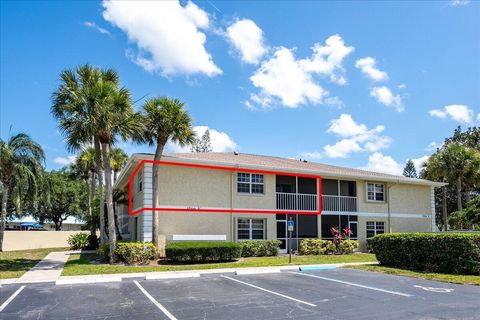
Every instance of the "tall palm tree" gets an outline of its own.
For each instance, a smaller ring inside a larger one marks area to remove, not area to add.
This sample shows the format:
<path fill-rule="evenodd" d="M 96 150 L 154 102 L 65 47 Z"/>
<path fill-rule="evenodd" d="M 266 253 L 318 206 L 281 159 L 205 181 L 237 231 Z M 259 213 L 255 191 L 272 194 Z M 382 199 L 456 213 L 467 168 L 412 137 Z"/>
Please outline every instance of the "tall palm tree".
<path fill-rule="evenodd" d="M 43 170 L 42 164 L 45 158 L 44 153 L 40 145 L 31 139 L 27 134 L 19 133 L 11 137 L 6 141 L 0 139 L 0 181 L 2 193 L 1 213 L 0 222 L 0 251 L 3 251 L 3 241 L 9 196 L 13 196 L 18 209 L 21 209 L 20 201 L 25 194 L 32 198 L 36 192 L 37 185 L 42 176 Z"/>
<path fill-rule="evenodd" d="M 87 64 L 76 67 L 75 71 L 71 70 L 65 70 L 61 72 L 60 77 L 61 83 L 57 90 L 53 93 L 53 105 L 51 111 L 54 116 L 59 122 L 59 127 L 66 139 L 67 147 L 70 151 L 78 151 L 85 145 L 93 142 L 95 151 L 96 174 L 97 176 L 100 199 L 100 239 L 101 243 L 106 243 L 104 205 L 103 176 L 103 168 L 101 150 L 98 134 L 98 115 L 99 109 L 105 102 L 105 98 L 101 96 L 99 88 L 103 83 L 119 84 L 119 79 L 117 73 L 111 69 L 101 70 Z"/>
<path fill-rule="evenodd" d="M 123 149 L 116 147 L 117 148 L 112 148 L 110 158 L 111 167 L 113 171 L 113 180 L 114 184 L 117 179 L 118 172 L 124 167 L 128 159 L 128 156 Z"/>
<path fill-rule="evenodd" d="M 113 203 L 113 196 L 112 173 L 110 154 L 111 146 L 120 138 L 124 141 L 131 138 L 139 139 L 144 130 L 140 113 L 134 112 L 133 106 L 129 91 L 124 88 L 118 88 L 118 86 L 111 83 L 101 83 L 98 87 L 99 95 L 104 102 L 99 109 L 97 120 L 98 125 L 97 134 L 101 147 L 105 170 L 104 175 L 106 190 L 106 198 L 109 238 L 110 262 L 113 263 L 115 258 L 114 253 L 116 246 L 116 238 L 115 217 Z"/>
<path fill-rule="evenodd" d="M 195 134 L 192 127 L 192 121 L 188 113 L 184 108 L 184 103 L 179 100 L 166 97 L 150 98 L 145 102 L 142 112 L 144 120 L 145 130 L 145 141 L 150 145 L 156 145 L 153 168 L 152 191 L 152 203 L 154 208 L 158 206 L 158 186 L 159 166 L 158 161 L 160 161 L 163 153 L 164 148 L 169 139 L 177 143 L 182 146 L 195 142 Z M 158 234 L 158 228 L 159 224 L 157 211 L 153 211 L 152 232 L 152 238 L 154 245 L 158 248 L 159 243 Z"/>

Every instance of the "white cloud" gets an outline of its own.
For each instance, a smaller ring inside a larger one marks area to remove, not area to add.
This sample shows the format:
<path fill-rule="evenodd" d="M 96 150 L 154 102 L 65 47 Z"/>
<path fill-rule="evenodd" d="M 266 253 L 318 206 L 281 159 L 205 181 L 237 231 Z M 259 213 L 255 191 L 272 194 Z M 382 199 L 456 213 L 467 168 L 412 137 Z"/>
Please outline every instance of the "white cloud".
<path fill-rule="evenodd" d="M 260 67 L 250 78 L 254 86 L 260 89 L 260 93 L 251 95 L 250 100 L 254 103 L 265 107 L 273 104 L 279 100 L 285 106 L 291 108 L 295 108 L 302 104 L 309 102 L 315 104 L 319 103 L 323 97 L 328 93 L 325 90 L 313 81 L 311 75 L 303 69 L 301 65 L 295 58 L 292 50 L 282 47 L 275 51 L 274 55 L 270 59 L 263 62 Z"/>
<path fill-rule="evenodd" d="M 344 158 L 348 157 L 350 153 L 363 151 L 363 150 L 360 146 L 355 140 L 356 139 L 343 139 L 333 145 L 328 144 L 324 147 L 325 155 L 330 158 Z"/>
<path fill-rule="evenodd" d="M 243 62 L 253 64 L 258 64 L 262 56 L 266 53 L 267 49 L 264 43 L 263 32 L 255 23 L 255 22 L 249 19 L 238 20 L 227 28 L 226 33 L 228 39 L 239 53 Z"/>
<path fill-rule="evenodd" d="M 340 35 L 336 34 L 331 36 L 325 41 L 325 45 L 321 45 L 320 43 L 316 43 L 312 48 L 313 54 L 311 58 L 301 60 L 300 63 L 306 72 L 314 73 L 327 76 L 334 82 L 341 85 L 346 84 L 346 80 L 344 76 L 343 60 L 351 53 L 354 51 L 354 47 L 345 45 L 344 41 Z"/>
<path fill-rule="evenodd" d="M 388 107 L 393 107 L 399 112 L 404 111 L 404 108 L 400 95 L 394 95 L 390 89 L 388 87 L 384 86 L 379 86 L 381 87 L 373 87 L 370 92 L 370 95 L 376 99 L 379 102 L 383 104 Z"/>
<path fill-rule="evenodd" d="M 300 159 L 317 160 L 323 158 L 323 153 L 318 151 L 315 151 L 311 152 L 304 152 L 299 155 Z"/>
<path fill-rule="evenodd" d="M 478 113 L 477 118 L 478 123 L 480 124 L 480 113 Z"/>
<path fill-rule="evenodd" d="M 343 137 L 349 137 L 357 135 L 364 134 L 368 130 L 366 125 L 362 124 L 357 124 L 353 119 L 351 115 L 347 114 L 341 114 L 338 119 L 334 119 L 330 121 L 330 126 L 327 131 L 327 132 L 336 134 Z"/>
<path fill-rule="evenodd" d="M 470 3 L 470 0 L 451 0 L 450 5 L 453 6 L 459 6 L 466 5 Z"/>
<path fill-rule="evenodd" d="M 63 157 L 57 157 L 52 161 L 55 161 L 53 162 L 62 166 L 68 166 L 74 163 L 76 158 L 76 156 L 72 155 L 73 156 Z"/>
<path fill-rule="evenodd" d="M 210 139 L 213 152 L 225 152 L 237 150 L 238 146 L 232 138 L 228 134 L 224 132 L 218 131 L 207 126 L 196 126 L 193 128 L 198 138 L 201 138 L 204 133 L 208 128 L 210 135 Z M 167 152 L 178 153 L 190 152 L 190 146 L 182 147 L 175 143 L 169 142 L 167 145 Z"/>
<path fill-rule="evenodd" d="M 441 109 L 433 109 L 428 112 L 431 116 L 443 119 L 450 118 L 460 123 L 471 124 L 473 121 L 474 111 L 467 106 L 463 105 L 449 105 Z"/>
<path fill-rule="evenodd" d="M 104 19 L 123 30 L 128 36 L 129 40 L 135 43 L 139 49 L 139 53 L 135 53 L 131 50 L 127 52 L 127 56 L 134 62 L 149 72 L 158 72 L 165 76 L 181 74 L 189 75 L 196 74 L 204 74 L 211 77 L 223 73 L 213 62 L 211 55 L 205 49 L 206 36 L 200 29 L 205 30 L 209 28 L 209 18 L 206 12 L 201 9 L 192 2 L 188 2 L 184 7 L 177 1 L 115 1 L 105 0 L 103 4 L 104 10 L 103 15 Z"/>
<path fill-rule="evenodd" d="M 408 86 L 404 83 L 400 84 L 397 86 L 399 90 L 400 89 L 404 89 Z"/>
<path fill-rule="evenodd" d="M 328 76 L 330 80 L 338 84 L 345 84 L 343 61 L 346 56 L 352 52 L 355 48 L 345 46 L 343 39 L 338 35 L 333 35 L 326 40 L 324 46 L 318 43 L 313 46 L 313 56 L 297 60 L 294 54 L 295 50 L 282 47 L 276 48 L 271 56 L 264 60 L 260 66 L 250 78 L 252 83 L 260 92 L 250 94 L 249 102 L 244 103 L 252 110 L 254 104 L 265 108 L 278 104 L 291 108 L 296 108 L 305 103 L 317 104 L 322 103 L 338 106 L 343 105 L 338 97 L 329 97 L 328 92 L 323 87 L 319 85 L 314 76 Z"/>
<path fill-rule="evenodd" d="M 109 36 L 112 34 L 109 31 L 97 25 L 95 22 L 86 21 L 82 23 L 84 24 L 83 25 L 89 28 L 96 30 L 101 33 Z"/>
<path fill-rule="evenodd" d="M 385 127 L 383 125 L 379 125 L 372 129 L 370 129 L 364 124 L 358 123 L 354 121 L 351 115 L 347 114 L 342 114 L 339 118 L 331 121 L 327 132 L 332 133 L 344 139 L 337 142 L 333 145 L 328 144 L 324 148 L 325 156 L 332 158 L 346 158 L 352 153 L 365 151 L 374 152 L 389 147 L 393 141 L 391 137 L 379 135 L 384 131 Z"/>
<path fill-rule="evenodd" d="M 425 149 L 425 151 L 436 151 L 437 149 L 442 147 L 443 143 L 440 144 L 434 141 L 432 141 Z"/>
<path fill-rule="evenodd" d="M 417 172 L 417 174 L 419 174 L 423 168 L 423 164 L 428 161 L 428 160 L 430 156 L 424 155 L 426 156 L 418 157 L 420 158 L 411 159 L 414 164 L 415 168 Z"/>
<path fill-rule="evenodd" d="M 360 69 L 367 77 L 374 81 L 384 81 L 388 80 L 388 76 L 387 73 L 376 68 L 376 62 L 374 58 L 370 57 L 366 57 L 364 58 L 358 59 L 355 64 L 355 67 Z"/>
<path fill-rule="evenodd" d="M 379 152 L 376 152 L 369 156 L 367 165 L 361 169 L 370 171 L 379 172 L 397 175 L 401 175 L 403 171 L 403 166 L 397 162 L 390 156 L 386 156 Z"/>

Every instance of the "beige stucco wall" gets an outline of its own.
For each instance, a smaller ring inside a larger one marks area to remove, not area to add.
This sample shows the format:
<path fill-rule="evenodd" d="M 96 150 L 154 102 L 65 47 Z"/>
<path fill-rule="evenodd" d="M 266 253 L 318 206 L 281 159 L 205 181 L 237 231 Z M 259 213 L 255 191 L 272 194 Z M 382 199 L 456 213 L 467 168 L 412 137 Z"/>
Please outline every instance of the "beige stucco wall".
<path fill-rule="evenodd" d="M 185 206 L 202 207 L 225 208 L 247 208 L 270 209 L 275 208 L 275 175 L 265 175 L 264 180 L 264 194 L 246 194 L 238 193 L 236 187 L 236 173 L 231 171 L 202 169 L 186 167 L 164 166 L 160 170 L 160 177 L 158 182 L 159 194 L 159 201 L 162 206 Z"/>
<path fill-rule="evenodd" d="M 395 213 L 427 214 L 431 214 L 431 190 L 430 186 L 399 184 L 387 184 L 386 186 L 390 187 L 390 212 Z M 381 202 L 377 202 L 367 201 L 366 187 L 367 181 L 357 181 L 357 206 L 358 212 L 381 213 L 388 213 L 388 206 L 387 201 Z M 386 194 L 386 200 L 388 197 Z"/>
<path fill-rule="evenodd" d="M 46 248 L 67 247 L 69 246 L 67 240 L 71 235 L 83 232 L 86 233 L 86 231 L 5 231 L 4 237 L 3 250 L 6 251 L 22 250 Z"/>

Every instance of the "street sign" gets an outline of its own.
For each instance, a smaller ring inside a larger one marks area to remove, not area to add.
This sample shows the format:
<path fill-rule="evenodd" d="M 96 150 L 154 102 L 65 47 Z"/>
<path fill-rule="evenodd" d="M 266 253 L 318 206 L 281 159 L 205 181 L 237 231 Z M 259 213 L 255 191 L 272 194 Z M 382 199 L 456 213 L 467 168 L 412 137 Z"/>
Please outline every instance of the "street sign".
<path fill-rule="evenodd" d="M 289 220 L 288 223 L 288 228 L 287 226 L 288 232 L 293 232 L 294 230 L 294 222 L 293 220 Z"/>

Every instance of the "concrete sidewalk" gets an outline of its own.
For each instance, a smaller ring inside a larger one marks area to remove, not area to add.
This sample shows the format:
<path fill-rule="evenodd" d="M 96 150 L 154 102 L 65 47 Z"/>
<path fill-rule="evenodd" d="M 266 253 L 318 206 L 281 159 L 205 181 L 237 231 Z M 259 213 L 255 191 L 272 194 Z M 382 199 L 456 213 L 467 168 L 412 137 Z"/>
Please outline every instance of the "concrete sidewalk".
<path fill-rule="evenodd" d="M 52 282 L 56 282 L 59 278 L 63 270 L 63 268 L 69 257 L 73 253 L 78 253 L 81 251 L 66 251 L 62 252 L 52 252 L 48 254 L 45 258 L 38 263 L 31 269 L 19 278 L 15 283 L 31 283 Z"/>

